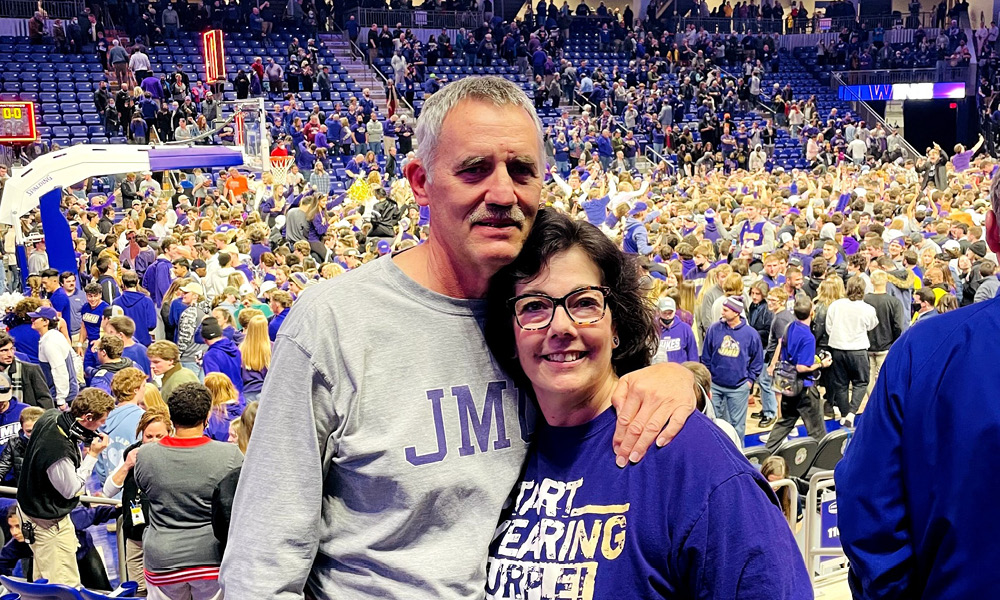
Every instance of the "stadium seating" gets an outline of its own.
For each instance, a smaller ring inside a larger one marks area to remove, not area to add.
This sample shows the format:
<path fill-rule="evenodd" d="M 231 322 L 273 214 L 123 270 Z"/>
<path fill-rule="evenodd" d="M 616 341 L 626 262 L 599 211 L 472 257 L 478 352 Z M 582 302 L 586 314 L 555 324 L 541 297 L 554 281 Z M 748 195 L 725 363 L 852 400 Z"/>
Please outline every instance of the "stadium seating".
<path fill-rule="evenodd" d="M 850 430 L 843 428 L 830 432 L 819 442 L 817 450 L 810 465 L 806 471 L 805 478 L 807 479 L 815 473 L 820 471 L 833 470 L 836 466 L 838 462 L 842 459 L 851 435 Z"/>
<path fill-rule="evenodd" d="M 817 441 L 811 437 L 791 439 L 783 443 L 773 455 L 783 457 L 788 468 L 788 473 L 790 477 L 801 478 L 805 476 L 808 469 L 812 464 L 814 455 L 816 454 L 818 445 Z"/>

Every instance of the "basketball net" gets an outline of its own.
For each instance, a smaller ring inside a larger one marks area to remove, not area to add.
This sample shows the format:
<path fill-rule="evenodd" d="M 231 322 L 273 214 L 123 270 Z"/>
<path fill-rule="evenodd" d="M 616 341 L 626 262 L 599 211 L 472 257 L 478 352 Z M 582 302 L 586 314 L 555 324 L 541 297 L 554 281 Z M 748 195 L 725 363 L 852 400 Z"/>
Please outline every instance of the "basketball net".
<path fill-rule="evenodd" d="M 294 162 L 294 157 L 290 156 L 272 156 L 270 159 L 270 171 L 273 183 L 284 185 L 287 183 L 287 176 L 290 168 Z"/>

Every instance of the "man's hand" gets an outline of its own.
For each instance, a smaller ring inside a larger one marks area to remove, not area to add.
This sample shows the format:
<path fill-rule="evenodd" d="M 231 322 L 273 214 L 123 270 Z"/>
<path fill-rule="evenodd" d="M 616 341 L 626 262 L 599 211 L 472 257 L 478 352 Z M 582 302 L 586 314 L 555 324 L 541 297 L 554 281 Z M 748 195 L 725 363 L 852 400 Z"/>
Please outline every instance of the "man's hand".
<path fill-rule="evenodd" d="M 96 458 L 109 446 L 109 439 L 107 435 L 103 433 L 98 433 L 96 438 L 92 441 L 88 450 L 88 454 L 93 457 Z"/>
<path fill-rule="evenodd" d="M 655 439 L 658 447 L 662 447 L 677 435 L 690 415 L 695 411 L 694 376 L 687 368 L 675 363 L 661 363 L 630 373 L 621 378 L 611 400 L 618 413 L 618 420 L 614 437 L 614 447 L 617 465 L 622 468 L 630 461 L 634 463 L 640 461 Z"/>

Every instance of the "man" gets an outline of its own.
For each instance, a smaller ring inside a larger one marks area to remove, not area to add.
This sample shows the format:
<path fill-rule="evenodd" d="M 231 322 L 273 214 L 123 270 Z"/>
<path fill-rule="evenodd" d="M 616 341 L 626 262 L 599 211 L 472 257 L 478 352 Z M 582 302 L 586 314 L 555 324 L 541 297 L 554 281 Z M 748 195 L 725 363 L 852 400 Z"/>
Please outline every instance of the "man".
<path fill-rule="evenodd" d="M 983 261 L 979 269 L 979 273 L 982 278 L 973 298 L 975 303 L 986 301 L 996 297 L 998 290 L 1000 290 L 1000 279 L 996 276 L 997 267 L 992 261 Z"/>
<path fill-rule="evenodd" d="M 846 289 L 847 297 L 836 300 L 829 306 L 826 317 L 826 325 L 833 362 L 830 377 L 830 395 L 835 406 L 841 411 L 841 425 L 853 428 L 854 420 L 866 392 L 869 379 L 869 365 L 868 352 L 870 345 L 868 333 L 879 324 L 875 308 L 864 302 L 865 282 L 857 276 L 848 280 Z M 848 402 L 848 390 L 851 386 L 850 402 Z"/>
<path fill-rule="evenodd" d="M 111 381 L 118 372 L 126 368 L 134 366 L 131 360 L 122 356 L 124 344 L 117 336 L 104 335 L 96 342 L 95 349 L 100 366 L 95 372 L 90 383 L 90 387 L 101 389 L 111 394 L 112 390 Z"/>
<path fill-rule="evenodd" d="M 125 315 L 131 318 L 136 324 L 136 340 L 146 346 L 152 343 L 151 332 L 156 328 L 157 318 L 156 308 L 149 296 L 139 290 L 139 276 L 133 271 L 124 271 L 122 275 L 122 284 L 124 288 L 122 295 L 113 302 L 113 306 L 121 307 Z"/>
<path fill-rule="evenodd" d="M 160 392 L 164 398 L 168 398 L 176 387 L 184 383 L 199 382 L 198 377 L 196 373 L 182 366 L 180 362 L 180 351 L 177 345 L 172 342 L 162 340 L 153 343 L 147 350 L 149 360 L 152 373 L 161 378 Z"/>
<path fill-rule="evenodd" d="M 449 84 L 425 103 L 418 126 L 419 154 L 405 169 L 417 203 L 431 208 L 436 224 L 423 244 L 358 269 L 350 278 L 336 278 L 305 290 L 280 330 L 263 396 L 288 398 L 280 402 L 262 401 L 235 501 L 229 541 L 220 576 L 225 596 L 234 598 L 301 598 L 305 588 L 315 597 L 346 595 L 387 598 L 435 597 L 447 600 L 483 597 L 486 557 L 498 513 L 515 482 L 527 449 L 520 433 L 516 388 L 490 357 L 477 318 L 491 276 L 517 256 L 540 203 L 544 157 L 540 124 L 531 103 L 517 85 L 496 77 L 468 77 Z M 663 391 L 662 375 L 650 380 L 650 373 L 678 374 L 676 389 L 693 390 L 693 381 L 680 365 L 658 365 L 625 377 L 614 402 L 645 377 L 650 390 Z M 400 354 L 392 350 L 392 332 L 405 329 L 409 346 L 453 348 L 453 360 L 441 361 L 427 353 Z M 619 448 L 619 464 L 640 458 L 645 448 L 633 449 L 635 434 L 643 430 L 650 441 L 657 437 L 663 421 L 634 426 Z M 272 484 L 278 464 L 285 478 L 298 482 L 294 501 Z M 478 436 L 460 443 L 463 413 L 476 416 Z M 685 407 L 672 416 L 671 429 L 693 408 L 693 397 L 662 408 L 665 415 L 677 405 Z M 281 514 L 262 514 L 259 505 L 282 502 Z M 422 373 L 421 377 L 386 378 L 386 370 Z M 622 405 L 618 420 L 631 420 L 636 409 Z M 376 337 L 384 342 L 365 350 L 356 343 Z M 353 413 L 350 435 L 338 415 Z M 400 550 L 393 553 L 369 550 L 384 543 Z M 300 423 L 302 435 L 289 435 L 289 422 Z M 405 324 L 414 318 L 423 325 L 417 333 Z M 364 309 L 347 298 L 369 297 Z M 382 502 L 389 489 L 396 502 Z"/>
<path fill-rule="evenodd" d="M 53 583 L 80 587 L 80 576 L 75 554 L 78 544 L 75 528 L 68 514 L 79 505 L 79 499 L 102 451 L 108 446 L 107 435 L 96 433 L 114 407 L 114 400 L 104 391 L 86 388 L 76 399 L 69 411 L 47 410 L 35 424 L 25 452 L 18 483 L 17 499 L 20 512 L 34 527 L 34 541 L 30 544 L 34 557 L 34 579 L 44 578 Z M 81 461 L 81 445 L 88 442 L 89 447 Z"/>
<path fill-rule="evenodd" d="M 160 253 L 156 260 L 146 270 L 143 276 L 143 288 L 148 291 L 154 306 L 158 308 L 162 304 L 162 300 L 172 281 L 171 274 L 174 266 L 171 262 L 180 258 L 177 240 L 167 235 L 160 240 Z"/>
<path fill-rule="evenodd" d="M 269 324 L 269 336 L 272 341 L 276 341 L 277 335 L 284 321 L 289 314 L 288 310 L 292 305 L 292 300 L 291 296 L 288 292 L 281 290 L 272 291 L 269 301 L 269 306 L 273 314 Z"/>
<path fill-rule="evenodd" d="M 13 442 L 18 438 L 22 428 L 20 417 L 23 410 L 29 408 L 29 405 L 19 401 L 14 397 L 12 384 L 6 375 L 0 374 L 0 454 L 2 454 L 8 443 Z M 0 476 L 1 481 L 7 476 Z M 10 485 L 16 485 L 15 481 Z"/>
<path fill-rule="evenodd" d="M 870 395 L 889 350 L 906 329 L 905 318 L 902 305 L 887 292 L 888 276 L 884 271 L 876 270 L 871 273 L 870 279 L 873 291 L 864 296 L 864 301 L 875 309 L 877 321 L 877 326 L 868 332 L 869 342 L 868 352 L 870 368 L 867 392 Z"/>
<path fill-rule="evenodd" d="M 649 243 L 648 236 L 648 232 L 645 225 L 645 218 L 648 212 L 649 207 L 644 201 L 638 201 L 629 212 L 629 215 L 625 223 L 625 230 L 623 244 L 623 249 L 626 253 L 637 254 L 645 256 L 653 253 L 656 249 Z"/>
<path fill-rule="evenodd" d="M 44 238 L 34 240 L 32 253 L 28 257 L 28 271 L 29 275 L 35 274 L 39 274 L 43 271 L 49 269 L 49 262 L 46 250 L 46 244 Z"/>
<path fill-rule="evenodd" d="M 39 334 L 39 364 L 45 377 L 51 395 L 55 402 L 55 406 L 61 410 L 67 410 L 80 390 L 70 344 L 58 329 L 58 313 L 50 306 L 41 306 L 37 311 L 27 313 L 31 320 L 32 329 Z"/>
<path fill-rule="evenodd" d="M 223 335 L 223 331 L 217 319 L 211 315 L 204 318 L 201 324 L 201 335 L 208 347 L 202 359 L 202 365 L 205 375 L 215 372 L 227 375 L 239 394 L 243 395 L 242 364 L 242 356 L 239 348 L 232 340 Z"/>
<path fill-rule="evenodd" d="M 213 533 L 213 493 L 221 480 L 244 462 L 242 454 L 234 445 L 214 441 L 205 436 L 205 429 L 212 407 L 212 395 L 206 387 L 197 383 L 187 383 L 177 388 L 166 400 L 175 432 L 158 443 L 142 445 L 135 458 L 134 475 L 136 483 L 148 498 L 152 518 L 143 535 L 145 575 L 150 598 L 192 598 L 200 600 L 216 597 L 219 591 L 218 572 L 222 550 Z"/>
<path fill-rule="evenodd" d="M 744 310 L 742 297 L 730 296 L 724 301 L 722 309 L 722 320 L 710 325 L 703 344 L 701 361 L 709 370 L 712 376 L 712 401 L 717 415 L 734 427 L 742 446 L 745 434 L 747 409 L 750 391 L 763 369 L 763 349 L 760 336 L 754 328 L 749 326 L 742 317 Z"/>
<path fill-rule="evenodd" d="M 744 203 L 743 211 L 748 218 L 742 223 L 738 236 L 740 247 L 751 247 L 754 260 L 759 260 L 763 255 L 774 251 L 776 247 L 776 228 L 761 213 L 762 204 L 754 199 Z"/>
<path fill-rule="evenodd" d="M 769 290 L 766 300 L 768 309 L 773 315 L 769 331 L 767 346 L 764 353 L 764 365 L 770 365 L 777 348 L 778 340 L 785 335 L 785 331 L 794 320 L 793 312 L 788 309 L 789 301 L 789 296 L 784 287 L 777 287 Z M 761 373 L 758 382 L 760 389 L 761 402 L 762 408 L 760 412 L 751 413 L 751 418 L 759 418 L 758 427 L 765 428 L 773 424 L 777 414 L 778 402 L 772 386 L 772 377 L 765 368 Z M 808 297 L 801 293 L 800 297 Z"/>
<path fill-rule="evenodd" d="M 85 374 L 89 376 L 97 366 L 96 356 L 89 342 L 97 340 L 101 334 L 101 324 L 106 309 L 110 308 L 109 304 L 103 300 L 103 291 L 101 285 L 96 282 L 90 282 L 85 287 L 86 303 L 81 310 L 81 318 L 82 324 L 78 340 L 74 347 L 78 354 L 82 354 L 84 361 L 83 365 Z"/>
<path fill-rule="evenodd" d="M 761 279 L 768 285 L 768 289 L 778 287 L 785 283 L 785 276 L 782 272 L 783 260 L 778 256 L 774 254 L 770 254 L 764 260 L 764 273 Z"/>
<path fill-rule="evenodd" d="M 691 326 L 676 317 L 676 303 L 673 298 L 665 297 L 659 299 L 658 304 L 660 328 L 660 341 L 654 362 L 667 362 L 682 363 L 688 361 L 697 362 L 699 358 L 696 339 Z"/>
<path fill-rule="evenodd" d="M 59 312 L 61 317 L 66 322 L 71 340 L 78 335 L 81 327 L 82 309 L 86 302 L 86 296 L 82 293 L 78 293 L 76 273 L 67 271 L 60 274 L 55 269 L 49 269 L 43 272 L 43 285 L 50 294 L 50 304 Z"/>
<path fill-rule="evenodd" d="M 1000 450 L 1000 413 L 974 400 L 993 398 L 1000 383 L 1000 370 L 996 366 L 996 340 L 1000 338 L 999 301 L 993 300 L 931 318 L 909 331 L 891 348 L 860 425 L 836 471 L 838 522 L 841 542 L 852 566 L 849 581 L 855 598 L 987 598 L 996 593 L 994 541 L 1000 536 L 1000 521 L 990 518 L 1000 486 L 995 474 Z M 994 177 L 990 190 L 992 205 L 986 216 L 987 241 L 992 252 L 1000 252 L 1000 178 Z"/>
<path fill-rule="evenodd" d="M 42 370 L 38 365 L 19 361 L 14 355 L 14 339 L 5 331 L 0 331 L 0 373 L 7 376 L 10 381 L 14 397 L 28 405 L 47 409 L 53 407 L 52 398 Z"/>
<path fill-rule="evenodd" d="M 200 284 L 190 282 L 181 288 L 183 309 L 177 321 L 176 340 L 179 351 L 179 360 L 184 367 L 201 376 L 201 368 L 197 362 L 205 348 L 205 344 L 196 335 L 200 328 L 202 320 L 210 313 L 211 308 L 208 302 L 204 297 L 204 292 Z"/>
<path fill-rule="evenodd" d="M 813 306 L 808 298 L 803 296 L 796 299 L 793 309 L 794 321 L 789 324 L 782 334 L 780 342 L 780 354 L 776 353 L 766 370 L 772 379 L 778 362 L 785 361 L 793 365 L 796 373 L 802 381 L 803 387 L 799 393 L 793 396 L 781 395 L 781 417 L 773 427 L 766 443 L 766 448 L 772 453 L 776 451 L 795 427 L 800 415 L 804 422 L 809 435 L 817 440 L 822 439 L 826 432 L 823 416 L 812 396 L 814 383 L 812 374 L 819 369 L 830 366 L 832 359 L 826 358 L 821 362 L 816 362 L 816 341 L 811 329 Z"/>
<path fill-rule="evenodd" d="M 133 366 L 143 371 L 147 376 L 151 375 L 150 363 L 147 354 L 147 347 L 135 341 L 133 336 L 135 331 L 134 321 L 126 316 L 116 316 L 108 320 L 105 325 L 106 335 L 112 335 L 121 340 L 123 345 L 122 357 L 129 359 Z"/>
<path fill-rule="evenodd" d="M 912 318 L 911 325 L 914 325 L 938 314 L 935 308 L 936 297 L 932 289 L 925 287 L 914 292 L 913 296 L 914 302 L 918 308 Z"/>

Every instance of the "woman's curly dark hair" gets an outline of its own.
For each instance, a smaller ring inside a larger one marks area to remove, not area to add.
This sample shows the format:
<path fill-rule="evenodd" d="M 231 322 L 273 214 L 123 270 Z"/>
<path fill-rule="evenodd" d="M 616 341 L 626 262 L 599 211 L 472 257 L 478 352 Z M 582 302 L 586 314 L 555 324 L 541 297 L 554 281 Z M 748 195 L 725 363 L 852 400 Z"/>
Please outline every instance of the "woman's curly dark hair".
<path fill-rule="evenodd" d="M 639 286 L 639 270 L 634 256 L 623 253 L 602 231 L 585 221 L 574 220 L 550 208 L 539 211 L 531 231 L 518 257 L 492 277 L 487 298 L 487 312 L 484 330 L 487 342 L 496 360 L 522 389 L 530 392 L 532 388 L 515 355 L 514 321 L 507 301 L 513 296 L 516 283 L 536 277 L 553 256 L 576 247 L 581 248 L 596 264 L 602 275 L 602 284 L 611 290 L 607 300 L 620 344 L 612 353 L 612 366 L 619 376 L 649 365 L 656 351 L 659 339 L 654 308 Z"/>

